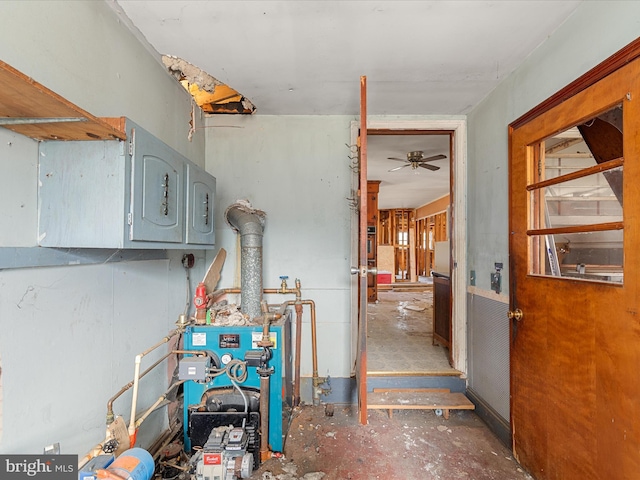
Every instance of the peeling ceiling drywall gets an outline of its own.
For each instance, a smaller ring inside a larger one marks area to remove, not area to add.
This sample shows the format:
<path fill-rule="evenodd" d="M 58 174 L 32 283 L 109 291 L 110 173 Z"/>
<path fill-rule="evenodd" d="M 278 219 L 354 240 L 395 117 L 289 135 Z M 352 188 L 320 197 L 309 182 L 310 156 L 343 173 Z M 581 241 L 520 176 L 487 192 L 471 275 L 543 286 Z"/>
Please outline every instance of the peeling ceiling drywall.
<path fill-rule="evenodd" d="M 255 0 L 107 0 L 159 54 L 178 57 L 196 66 L 238 92 L 255 105 L 255 115 L 359 115 L 359 77 L 367 74 L 369 115 L 444 115 L 466 114 L 507 76 L 577 8 L 582 0 L 409 0 L 380 1 L 358 0 Z M 397 186 L 399 176 L 392 173 L 381 179 L 400 192 L 427 190 L 418 186 L 410 189 Z M 378 162 L 384 164 L 386 157 L 378 155 L 376 148 L 369 148 L 370 172 Z M 393 155 L 404 155 L 413 148 L 402 144 Z M 438 150 L 424 139 L 418 150 Z M 420 180 L 412 178 L 414 182 L 428 182 L 426 169 Z M 424 203 L 420 199 L 412 198 L 407 204 Z M 390 147 L 381 145 L 380 152 Z"/>

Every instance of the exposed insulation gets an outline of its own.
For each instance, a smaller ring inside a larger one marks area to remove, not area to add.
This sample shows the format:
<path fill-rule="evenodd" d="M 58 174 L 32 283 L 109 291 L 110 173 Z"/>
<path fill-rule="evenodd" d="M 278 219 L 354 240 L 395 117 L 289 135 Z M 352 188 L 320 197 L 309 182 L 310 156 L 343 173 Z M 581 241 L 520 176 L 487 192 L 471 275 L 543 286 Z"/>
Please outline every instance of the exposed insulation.
<path fill-rule="evenodd" d="M 164 54 L 162 61 L 172 75 L 184 86 L 204 112 L 211 113 L 250 114 L 255 111 L 255 106 L 247 99 L 243 95 L 196 66 L 180 58 Z"/>

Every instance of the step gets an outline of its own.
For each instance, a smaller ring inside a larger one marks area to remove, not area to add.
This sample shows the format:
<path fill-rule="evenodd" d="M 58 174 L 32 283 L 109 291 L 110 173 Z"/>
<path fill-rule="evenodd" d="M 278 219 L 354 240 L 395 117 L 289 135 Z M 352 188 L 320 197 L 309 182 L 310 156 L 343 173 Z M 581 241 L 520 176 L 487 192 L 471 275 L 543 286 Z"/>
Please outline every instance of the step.
<path fill-rule="evenodd" d="M 448 420 L 451 410 L 474 410 L 475 406 L 463 393 L 457 392 L 451 392 L 446 389 L 374 389 L 373 392 L 368 392 L 367 397 L 367 409 L 380 409 L 387 410 L 391 419 L 394 410 L 413 409 L 434 410 L 437 414 L 441 414 Z"/>
<path fill-rule="evenodd" d="M 419 389 L 447 389 L 453 392 L 458 392 L 465 393 L 467 386 L 465 378 L 461 378 L 460 373 L 452 370 L 451 374 L 444 375 L 442 371 L 435 375 L 433 371 L 422 375 L 397 375 L 386 373 L 375 374 L 367 373 L 367 391 L 386 389 L 408 389 L 412 390 Z"/>

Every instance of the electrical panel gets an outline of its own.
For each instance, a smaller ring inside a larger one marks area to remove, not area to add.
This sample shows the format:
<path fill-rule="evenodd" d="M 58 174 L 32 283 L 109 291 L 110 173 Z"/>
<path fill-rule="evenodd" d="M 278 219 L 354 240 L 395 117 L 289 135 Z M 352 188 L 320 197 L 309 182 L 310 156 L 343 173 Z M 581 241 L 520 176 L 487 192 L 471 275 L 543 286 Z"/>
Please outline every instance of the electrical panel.
<path fill-rule="evenodd" d="M 211 248 L 215 244 L 214 211 L 216 179 L 139 126 L 127 119 L 125 125 L 127 140 L 57 141 L 44 141 L 39 144 L 39 179 L 38 244 L 47 247 L 86 248 Z"/>

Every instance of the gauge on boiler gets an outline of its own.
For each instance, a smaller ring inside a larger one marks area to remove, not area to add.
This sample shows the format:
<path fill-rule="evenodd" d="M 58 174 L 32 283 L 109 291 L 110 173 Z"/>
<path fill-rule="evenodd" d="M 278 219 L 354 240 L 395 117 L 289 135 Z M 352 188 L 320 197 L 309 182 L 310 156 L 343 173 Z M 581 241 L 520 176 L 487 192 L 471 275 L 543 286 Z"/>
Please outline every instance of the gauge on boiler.
<path fill-rule="evenodd" d="M 232 354 L 228 353 L 226 353 L 221 356 L 221 362 L 223 365 L 227 365 L 233 358 Z"/>

